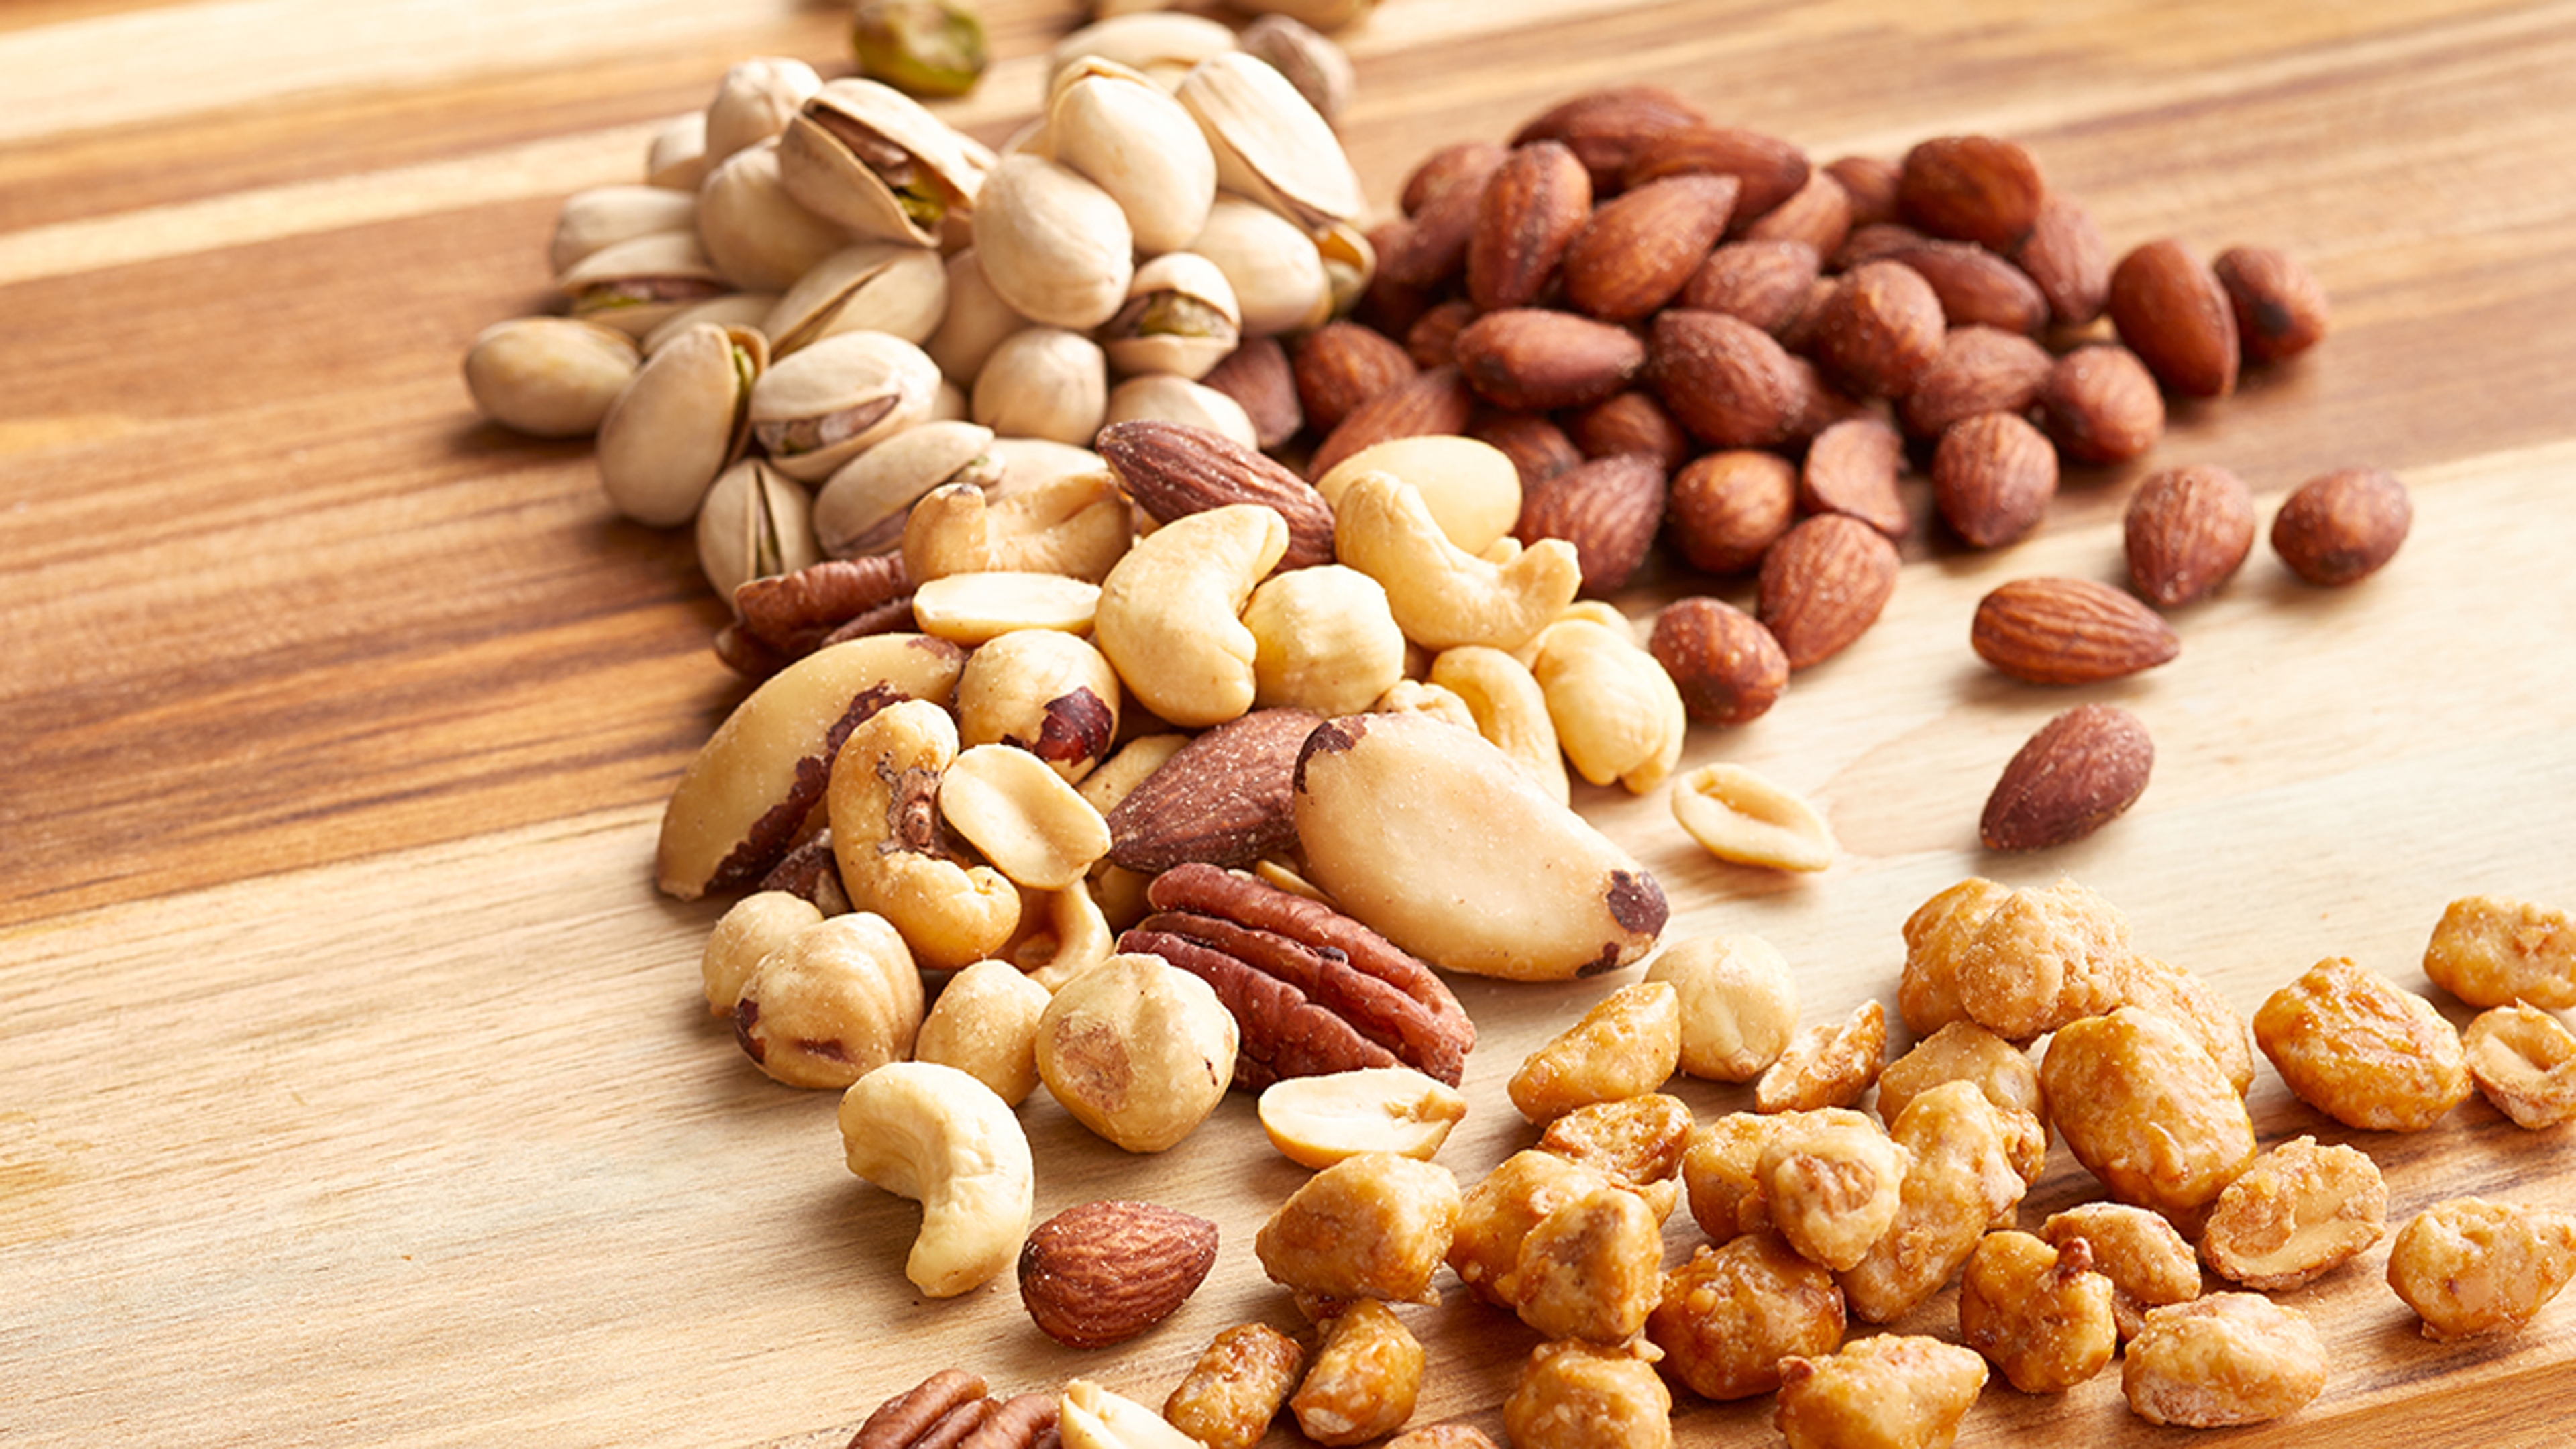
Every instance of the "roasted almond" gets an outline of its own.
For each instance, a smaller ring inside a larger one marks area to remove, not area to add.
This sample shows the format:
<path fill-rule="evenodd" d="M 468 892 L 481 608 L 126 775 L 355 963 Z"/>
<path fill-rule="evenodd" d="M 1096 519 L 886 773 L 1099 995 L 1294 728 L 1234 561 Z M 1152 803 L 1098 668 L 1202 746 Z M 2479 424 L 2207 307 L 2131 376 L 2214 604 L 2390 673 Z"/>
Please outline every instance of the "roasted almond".
<path fill-rule="evenodd" d="M 1336 320 L 1314 330 L 1295 343 L 1292 372 L 1303 417 L 1321 434 L 1331 432 L 1355 407 L 1412 379 L 1420 371 L 1399 343 L 1372 329 L 1347 320 Z"/>
<path fill-rule="evenodd" d="M 2165 429 L 2166 411 L 2162 393 L 2146 364 L 2127 348 L 2107 343 L 2075 348 L 2056 359 L 2036 398 L 2046 431 L 2068 457 L 2086 463 L 2116 463 L 2140 456 L 2156 443 Z"/>
<path fill-rule="evenodd" d="M 1417 217 L 1436 196 L 1460 184 L 1479 190 L 1508 153 L 1508 147 L 1490 141 L 1466 140 L 1438 147 L 1428 154 L 1409 172 L 1399 194 L 1399 210 L 1407 218 Z"/>
<path fill-rule="evenodd" d="M 1465 254 L 1466 294 L 1481 311 L 1527 306 L 1540 300 L 1554 280 L 1561 256 L 1592 213 L 1592 189 L 1587 171 L 1571 150 L 1557 141 L 1539 140 L 1515 147 L 1484 186 Z"/>
<path fill-rule="evenodd" d="M 1582 594 L 1598 598 L 1625 586 L 1652 546 L 1663 518 L 1666 495 L 1666 470 L 1652 458 L 1632 452 L 1590 460 L 1526 488 L 1515 534 L 1525 546 L 1548 537 L 1573 544 L 1582 571 Z"/>
<path fill-rule="evenodd" d="M 1800 189 L 1774 208 L 1750 221 L 1737 233 L 1742 239 L 1760 241 L 1799 241 L 1813 247 L 1820 255 L 1830 254 L 1840 246 L 1852 227 L 1851 201 L 1839 182 L 1821 169 L 1812 169 Z"/>
<path fill-rule="evenodd" d="M 1031 1231 L 1022 1248 L 1016 1269 L 1022 1302 L 1039 1328 L 1051 1338 L 1074 1348 L 1100 1348 L 1131 1340 L 1167 1318 L 1193 1294 L 1215 1263 L 1219 1233 L 1215 1223 L 1178 1210 L 1142 1201 L 1103 1200 L 1065 1209 Z"/>
<path fill-rule="evenodd" d="M 1802 241 L 1740 241 L 1727 243 L 1712 250 L 1686 282 L 1675 304 L 1685 308 L 1729 314 L 1775 335 L 1804 309 L 1821 270 L 1820 252 Z"/>
<path fill-rule="evenodd" d="M 1784 347 L 1767 332 L 1744 321 L 1718 313 L 1668 309 L 1656 315 L 1649 334 L 1647 375 L 1656 394 L 1691 435 L 1717 448 L 1765 447 L 1788 439 L 1807 406 L 1813 388 Z"/>
<path fill-rule="evenodd" d="M 1776 637 L 1793 671 L 1810 667 L 1849 647 L 1879 617 L 1897 582 L 1901 562 L 1894 544 L 1871 526 L 1840 514 L 1823 514 L 1799 522 L 1764 554 L 1757 587 L 1757 617 Z"/>
<path fill-rule="evenodd" d="M 1112 840 L 1108 860 L 1149 875 L 1192 860 L 1220 866 L 1243 866 L 1296 840 L 1291 812 L 1294 764 L 1299 750 L 1320 719 L 1307 711 L 1282 708 L 1256 711 L 1210 729 L 1189 741 L 1110 809 L 1106 817 Z"/>
<path fill-rule="evenodd" d="M 1843 186 L 1851 209 L 1854 227 L 1901 220 L 1902 165 L 1896 159 L 1865 155 L 1847 155 L 1828 163 L 1824 169 Z"/>
<path fill-rule="evenodd" d="M 2056 360 L 2036 342 L 2018 333 L 1981 325 L 1953 326 L 1944 338 L 1939 356 L 1916 377 L 1913 387 L 1899 404 L 1898 414 L 1907 431 L 1918 437 L 1937 438 L 1950 426 L 1976 414 L 1990 412 L 2025 413 L 2035 404 Z"/>
<path fill-rule="evenodd" d="M 2040 431 L 2015 413 L 1988 412 L 1965 419 L 1946 429 L 1936 447 L 1931 468 L 1934 503 L 1955 534 L 1974 548 L 1995 548 L 2019 539 L 2039 523 L 2058 490 L 2058 455 Z"/>
<path fill-rule="evenodd" d="M 1622 186 L 1633 188 L 1664 177 L 1686 174 L 1733 175 L 1743 185 L 1733 212 L 1736 226 L 1748 225 L 1795 195 L 1805 184 L 1811 168 L 1804 151 L 1784 139 L 1750 129 L 1703 123 L 1669 130 L 1642 141 L 1622 173 Z"/>
<path fill-rule="evenodd" d="M 1431 306 L 1406 329 L 1403 340 L 1406 352 L 1424 370 L 1455 365 L 1454 343 L 1456 335 L 1479 315 L 1475 305 L 1464 298 L 1450 298 Z"/>
<path fill-rule="evenodd" d="M 2029 276 L 2048 302 L 2052 323 L 2071 329 L 2089 324 L 2101 315 L 2107 301 L 2111 260 L 2106 242 L 2088 210 L 2061 193 L 2051 191 L 2043 200 L 2029 235 L 2007 254 Z"/>
<path fill-rule="evenodd" d="M 1629 322 L 1659 309 L 1679 291 L 1722 236 L 1741 185 L 1733 176 L 1693 175 L 1668 177 L 1642 185 L 1595 206 L 1587 222 L 1567 247 L 1560 264 L 1564 300 L 1577 310 L 1605 322 Z"/>
<path fill-rule="evenodd" d="M 1287 570 L 1333 561 L 1333 520 L 1330 507 L 1312 485 L 1268 456 L 1206 428 L 1154 419 L 1136 419 L 1109 424 L 1097 433 L 1092 445 L 1117 476 L 1122 489 L 1147 515 L 1161 522 L 1234 504 L 1257 503 L 1278 512 L 1288 525 L 1289 545 L 1278 567 Z"/>
<path fill-rule="evenodd" d="M 1265 450 L 1281 447 L 1304 427 L 1303 410 L 1297 396 L 1293 368 L 1284 346 L 1275 336 L 1248 337 L 1201 380 L 1203 384 L 1236 400 L 1251 420 L 1258 445 Z"/>
<path fill-rule="evenodd" d="M 2222 398 L 2233 392 L 2240 362 L 2240 345 L 2233 306 L 2211 267 L 2181 241 L 2168 238 L 2142 244 L 2122 257 L 2111 273 L 2107 309 L 2122 342 L 2134 351 L 2167 389 L 2189 397 Z"/>
<path fill-rule="evenodd" d="M 2372 468 L 2347 468 L 2313 478 L 2296 488 L 2275 515 L 2270 537 L 2275 552 L 2302 580 L 2325 587 L 2354 583 L 2383 567 L 2402 544 L 2411 526 L 2411 501 L 2403 484 L 2392 473 Z"/>
<path fill-rule="evenodd" d="M 1887 257 L 1913 269 L 1931 285 L 1950 328 L 1979 325 L 2035 336 L 2049 320 L 2049 304 L 2034 281 L 2016 265 L 1994 252 L 1976 244 L 1934 239 L 1896 249 Z"/>
<path fill-rule="evenodd" d="M 2241 567 L 2253 544 L 2258 525 L 2250 491 L 2241 478 L 2226 468 L 2206 464 L 2163 469 L 2140 481 L 2124 516 L 2124 548 L 2132 586 L 2151 604 L 2167 609 L 2193 602 L 2219 587 Z"/>
<path fill-rule="evenodd" d="M 1939 355 L 1946 329 L 1939 300 L 1924 277 L 1898 262 L 1881 258 L 1848 270 L 1818 310 L 1809 354 L 1828 377 L 1853 394 L 1866 397 L 1902 397 L 1910 390 L 1916 377 Z"/>
<path fill-rule="evenodd" d="M 1597 458 L 1623 453 L 1639 453 L 1655 458 L 1668 471 L 1678 467 L 1697 451 L 1686 432 L 1665 407 L 1648 393 L 1631 388 L 1566 415 L 1564 423 L 1565 433 L 1585 458 Z"/>
<path fill-rule="evenodd" d="M 1969 135 L 1927 139 L 1910 148 L 1901 163 L 1899 199 L 1908 220 L 1934 235 L 1977 242 L 1998 251 L 2008 251 L 2022 242 L 2036 223 L 2046 187 L 2036 162 L 2020 144 L 2003 138 Z"/>
<path fill-rule="evenodd" d="M 1666 535 L 1694 568 L 1713 574 L 1752 569 L 1796 521 L 1797 467 L 1779 454 L 1754 449 L 1730 449 L 1701 454 L 1676 471 L 1669 482 L 1666 515 Z"/>
<path fill-rule="evenodd" d="M 2245 359 L 2257 362 L 2278 362 L 2304 351 L 2323 338 L 2330 324 L 2330 309 L 2324 288 L 2304 266 L 2276 248 L 2237 245 L 2224 251 L 2213 261 L 2213 270 L 2231 302 Z"/>
<path fill-rule="evenodd" d="M 1840 513 L 1855 517 L 1891 538 L 1903 538 L 1910 525 L 1898 485 L 1904 459 L 1904 440 L 1895 428 L 1878 418 L 1865 416 L 1842 420 L 1820 431 L 1810 443 L 1800 471 L 1799 503 L 1809 513 Z"/>
<path fill-rule="evenodd" d="M 2131 713 L 2110 705 L 2086 704 L 2054 717 L 2035 733 L 2006 764 L 1983 809 L 1978 834 L 1989 850 L 2015 852 L 2050 848 L 2082 839 L 2125 812 L 2145 791 L 2153 765 L 2154 746 L 2143 724 Z"/>
<path fill-rule="evenodd" d="M 2125 677 L 2170 662 L 2179 652 L 2179 638 L 2164 620 L 2136 598 L 2110 586 L 2086 579 L 2043 577 L 2010 581 L 1989 592 L 1978 604 L 1971 625 L 1971 646 L 1990 666 L 2012 677 L 2039 684 L 2075 684 Z"/>
<path fill-rule="evenodd" d="M 1497 146 L 1451 147 L 1450 161 L 1419 207 L 1406 210 L 1408 225 L 1394 236 L 1393 244 L 1379 251 L 1378 272 L 1395 283 L 1425 290 L 1441 288 L 1461 275 L 1480 212 L 1485 188 L 1509 154 Z"/>
<path fill-rule="evenodd" d="M 1787 656 L 1769 629 L 1751 615 L 1720 599 L 1697 595 L 1676 600 L 1657 614 L 1647 647 L 1677 685 L 1690 719 L 1727 726 L 1749 722 L 1767 712 L 1785 689 L 1790 672 Z"/>
<path fill-rule="evenodd" d="M 1646 345 L 1629 330 L 1573 313 L 1543 308 L 1520 307 L 1487 312 L 1460 331 L 1453 345 L 1459 372 L 1478 395 L 1499 406 L 1522 411 L 1545 411 L 1597 402 L 1623 389 L 1645 364 Z"/>
<path fill-rule="evenodd" d="M 1563 100 L 1525 123 L 1510 140 L 1515 147 L 1542 139 L 1564 143 L 1585 166 L 1597 191 L 1605 195 L 1615 191 L 1638 150 L 1671 131 L 1704 125 L 1707 119 L 1699 109 L 1669 89 L 1651 85 L 1629 85 L 1594 90 Z"/>
<path fill-rule="evenodd" d="M 1467 435 L 1493 446 L 1511 458 L 1525 494 L 1540 483 L 1583 462 L 1587 455 L 1573 442 L 1566 431 L 1548 418 L 1534 413 L 1496 413 L 1473 422 Z"/>
<path fill-rule="evenodd" d="M 1308 464 L 1311 477 L 1320 477 L 1344 457 L 1393 438 L 1462 433 L 1474 409 L 1474 395 L 1455 366 L 1430 367 L 1405 384 L 1381 394 L 1358 406 L 1322 440 Z"/>

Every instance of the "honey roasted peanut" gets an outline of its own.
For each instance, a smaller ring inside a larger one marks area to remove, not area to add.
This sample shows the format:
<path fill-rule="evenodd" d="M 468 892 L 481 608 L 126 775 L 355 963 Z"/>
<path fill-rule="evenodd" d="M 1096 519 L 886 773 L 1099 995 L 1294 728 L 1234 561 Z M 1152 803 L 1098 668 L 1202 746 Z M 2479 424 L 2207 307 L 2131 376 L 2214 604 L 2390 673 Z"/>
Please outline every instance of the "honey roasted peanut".
<path fill-rule="evenodd" d="M 1393 1432 L 1411 1417 L 1421 1385 L 1426 1354 L 1420 1342 L 1383 1302 L 1363 1297 L 1325 1323 L 1323 1341 L 1288 1404 L 1302 1432 L 1314 1442 L 1329 1446 L 1355 1445 Z"/>
<path fill-rule="evenodd" d="M 1760 1230 L 1713 1247 L 1699 1246 L 1685 1265 L 1665 1275 L 1661 1297 L 1647 1320 L 1647 1336 L 1664 1353 L 1663 1369 L 1697 1395 L 1720 1401 L 1748 1398 L 1778 1388 L 1783 1358 L 1827 1356 L 1841 1345 L 1846 1324 L 1844 1299 L 1830 1271 L 1801 1257 L 1774 1233 Z"/>
<path fill-rule="evenodd" d="M 1533 1123 L 1545 1123 L 1578 1107 L 1635 1097 L 1659 1088 L 1676 1071 L 1680 1049 L 1679 994 L 1667 983 L 1644 981 L 1617 990 L 1588 1010 L 1580 1021 L 1529 1055 L 1507 1088 L 1514 1105 Z"/>
<path fill-rule="evenodd" d="M 2413 1131 L 2425 1129 L 2467 1097 L 2473 1088 L 2460 1035 L 2428 1000 L 2345 958 L 2329 958 L 2268 996 L 2251 1019 L 2256 1043 L 2297 1096 L 2341 1123 L 2366 1130 Z"/>
<path fill-rule="evenodd" d="M 1389 1153 L 1362 1153 L 1323 1169 L 1288 1198 L 1258 1232 L 1254 1247 L 1266 1275 L 1285 1287 L 1329 1299 L 1424 1300 L 1435 1271 L 1449 1252 L 1463 1205 L 1458 1185 L 1446 1168 Z"/>

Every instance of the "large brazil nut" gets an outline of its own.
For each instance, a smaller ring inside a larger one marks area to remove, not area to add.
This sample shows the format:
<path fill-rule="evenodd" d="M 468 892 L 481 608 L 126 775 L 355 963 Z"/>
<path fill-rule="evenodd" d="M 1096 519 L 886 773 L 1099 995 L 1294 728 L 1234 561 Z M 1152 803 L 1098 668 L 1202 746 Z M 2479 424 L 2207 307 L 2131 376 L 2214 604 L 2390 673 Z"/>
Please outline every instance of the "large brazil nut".
<path fill-rule="evenodd" d="M 1422 715 L 1362 715 L 1331 720 L 1311 733 L 1297 763 L 1292 807 L 1309 877 L 1354 918 L 1435 966 L 1473 974 L 1521 980 L 1557 980 L 1603 972 L 1634 963 L 1652 949 L 1668 917 L 1663 890 L 1645 868 L 1530 779 L 1503 751 L 1473 733 Z"/>
<path fill-rule="evenodd" d="M 964 649 L 920 634 L 892 633 L 864 637 L 819 650 L 768 679 L 738 706 L 694 757 L 666 803 L 656 855 L 656 881 L 663 891 L 682 900 L 754 882 L 787 850 L 824 794 L 834 753 L 851 728 L 888 703 L 913 697 L 948 702 L 966 658 Z"/>

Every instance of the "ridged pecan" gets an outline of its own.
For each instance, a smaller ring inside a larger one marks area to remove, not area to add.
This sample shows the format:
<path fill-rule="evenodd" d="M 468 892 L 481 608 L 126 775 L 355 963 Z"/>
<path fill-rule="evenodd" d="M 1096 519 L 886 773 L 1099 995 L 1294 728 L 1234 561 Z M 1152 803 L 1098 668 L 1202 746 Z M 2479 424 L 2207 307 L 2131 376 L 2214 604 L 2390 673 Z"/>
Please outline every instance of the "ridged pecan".
<path fill-rule="evenodd" d="M 983 1376 L 954 1368 L 936 1371 L 917 1386 L 887 1399 L 860 1425 L 846 1449 L 1040 1449 L 1055 1442 L 1057 1404 L 1053 1394 L 1025 1394 L 1001 1401 L 988 1396 Z"/>

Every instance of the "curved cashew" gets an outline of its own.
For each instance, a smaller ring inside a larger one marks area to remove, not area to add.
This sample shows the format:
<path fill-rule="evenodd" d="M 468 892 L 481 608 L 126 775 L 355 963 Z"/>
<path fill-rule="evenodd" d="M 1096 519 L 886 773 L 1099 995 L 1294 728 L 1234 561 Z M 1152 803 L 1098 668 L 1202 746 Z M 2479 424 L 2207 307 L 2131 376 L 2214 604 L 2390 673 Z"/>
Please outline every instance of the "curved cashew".
<path fill-rule="evenodd" d="M 1244 714 L 1255 700 L 1257 640 L 1239 618 L 1252 591 L 1284 555 L 1288 541 L 1287 523 L 1275 510 L 1256 504 L 1233 504 L 1176 518 L 1138 542 L 1105 576 L 1095 616 L 1093 639 L 1137 699 L 1158 717 L 1185 729 L 1214 725 Z"/>
<path fill-rule="evenodd" d="M 931 1297 L 953 1297 L 979 1287 L 1014 1265 L 1029 1230 L 1034 1206 L 1034 1169 L 1028 1141 L 1010 1107 L 989 1087 L 964 1071 L 928 1062 L 892 1062 L 863 1076 L 846 1091 L 837 1113 L 848 1165 L 852 1173 L 923 1206 L 922 1224 L 904 1270 L 910 1281 Z"/>
<path fill-rule="evenodd" d="M 994 572 L 1056 573 L 1097 583 L 1129 548 L 1133 515 L 1105 465 L 1019 486 L 1007 475 L 991 492 L 971 484 L 946 484 L 921 497 L 906 519 L 901 546 L 907 574 L 917 585 L 955 573 Z"/>
<path fill-rule="evenodd" d="M 1528 640 L 1572 602 L 1582 577 L 1572 545 L 1557 539 L 1540 540 L 1500 565 L 1489 562 L 1452 544 L 1415 488 L 1386 473 L 1364 473 L 1350 481 L 1336 510 L 1335 545 L 1339 561 L 1373 577 L 1386 589 L 1390 608 L 1407 637 L 1434 651 L 1469 644 L 1511 650 Z"/>
<path fill-rule="evenodd" d="M 1020 905 L 1017 887 L 990 866 L 965 866 L 942 848 L 936 799 L 941 778 L 959 751 L 956 727 L 945 709 L 924 700 L 906 700 L 881 711 L 851 731 L 834 762 L 825 796 L 836 862 L 854 908 L 879 913 L 895 925 L 924 967 L 950 970 L 992 955 L 1017 926 Z"/>
<path fill-rule="evenodd" d="M 1570 800 L 1570 783 L 1563 754 L 1544 694 L 1531 670 L 1511 654 L 1484 646 L 1464 646 L 1441 652 L 1430 664 L 1429 682 L 1447 689 L 1465 703 L 1474 718 L 1477 731 L 1513 758 L 1538 783 L 1561 803 Z"/>
<path fill-rule="evenodd" d="M 1481 555 L 1495 543 L 1510 536 L 1524 501 L 1519 470 L 1502 450 L 1481 440 L 1457 435 L 1431 434 L 1392 439 L 1363 448 L 1338 462 L 1315 482 L 1317 489 L 1337 511 L 1341 495 L 1355 478 L 1370 471 L 1392 475 L 1414 486 L 1448 538 L 1465 552 Z"/>

